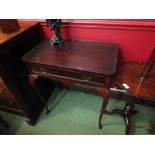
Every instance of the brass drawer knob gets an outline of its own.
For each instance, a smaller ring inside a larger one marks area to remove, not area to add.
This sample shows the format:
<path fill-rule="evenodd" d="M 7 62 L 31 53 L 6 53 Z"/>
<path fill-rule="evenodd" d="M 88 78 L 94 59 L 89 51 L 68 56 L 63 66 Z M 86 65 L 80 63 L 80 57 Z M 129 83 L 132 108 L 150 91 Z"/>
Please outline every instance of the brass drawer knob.
<path fill-rule="evenodd" d="M 43 68 L 40 68 L 40 71 L 44 74 L 48 73 L 47 72 L 47 69 Z"/>
<path fill-rule="evenodd" d="M 87 76 L 83 75 L 82 78 L 84 81 L 90 81 L 92 78 L 89 76 Z"/>

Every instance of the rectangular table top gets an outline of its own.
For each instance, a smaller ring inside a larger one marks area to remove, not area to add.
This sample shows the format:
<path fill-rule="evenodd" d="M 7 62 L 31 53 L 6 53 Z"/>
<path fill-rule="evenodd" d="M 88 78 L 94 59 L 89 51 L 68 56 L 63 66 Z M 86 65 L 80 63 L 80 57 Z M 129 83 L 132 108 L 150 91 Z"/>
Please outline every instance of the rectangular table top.
<path fill-rule="evenodd" d="M 117 62 L 118 56 L 118 46 L 116 43 L 108 42 L 87 41 L 85 40 L 64 40 L 64 45 L 60 47 L 58 46 L 54 46 L 54 47 L 50 45 L 50 39 L 46 39 L 31 50 L 23 57 L 23 61 L 30 63 L 38 64 L 56 67 L 60 68 L 73 69 L 71 70 L 85 71 L 93 73 L 96 73 L 104 75 L 113 75 L 116 71 Z"/>

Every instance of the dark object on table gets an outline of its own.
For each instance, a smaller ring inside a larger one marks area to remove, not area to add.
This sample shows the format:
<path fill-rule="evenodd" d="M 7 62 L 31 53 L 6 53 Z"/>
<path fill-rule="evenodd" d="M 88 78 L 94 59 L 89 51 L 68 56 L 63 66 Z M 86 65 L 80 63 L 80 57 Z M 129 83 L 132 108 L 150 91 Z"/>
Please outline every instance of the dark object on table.
<path fill-rule="evenodd" d="M 17 31 L 15 30 L 19 29 L 19 25 L 17 20 L 15 19 L 0 19 L 0 28 L 3 33 L 8 33 L 13 31 Z"/>
<path fill-rule="evenodd" d="M 124 119 L 126 126 L 126 134 L 129 134 L 130 128 L 131 127 L 130 122 L 130 116 L 137 113 L 137 112 L 134 108 L 134 101 L 132 97 L 140 98 L 141 99 L 154 102 L 155 100 L 155 64 L 154 66 L 155 60 L 155 49 L 153 49 L 152 53 L 149 59 L 146 64 L 137 62 L 129 63 L 122 65 L 118 70 L 117 75 L 115 79 L 119 86 L 128 92 L 130 96 L 127 103 L 126 104 L 124 109 L 123 110 L 119 109 L 115 109 L 111 112 L 107 112 L 110 114 L 116 114 L 114 113 L 121 115 Z"/>
<path fill-rule="evenodd" d="M 54 36 L 52 37 L 51 38 L 50 42 L 52 46 L 59 45 L 57 46 L 62 46 L 63 44 L 63 40 L 61 34 L 61 28 L 62 20 L 60 19 L 46 19 L 47 25 L 48 27 L 49 25 L 50 29 L 54 31 Z"/>

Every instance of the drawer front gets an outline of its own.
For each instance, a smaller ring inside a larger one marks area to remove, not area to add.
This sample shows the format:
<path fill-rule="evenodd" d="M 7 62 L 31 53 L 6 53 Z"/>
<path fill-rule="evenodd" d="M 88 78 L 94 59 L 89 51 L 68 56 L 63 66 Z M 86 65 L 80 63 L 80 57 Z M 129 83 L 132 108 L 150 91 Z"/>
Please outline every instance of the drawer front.
<path fill-rule="evenodd" d="M 32 72 L 36 73 L 36 72 L 44 76 L 44 75 L 47 76 L 45 75 L 51 76 L 55 76 L 63 78 L 76 80 L 80 82 L 80 81 L 86 83 L 95 83 L 93 84 L 97 83 L 95 84 L 105 85 L 106 81 L 107 81 L 107 77 L 105 76 L 98 75 L 87 72 L 81 71 L 83 72 L 77 71 L 76 71 L 68 69 L 57 68 L 51 67 L 53 68 L 49 67 L 45 67 L 41 65 L 31 65 L 31 67 L 30 67 Z"/>

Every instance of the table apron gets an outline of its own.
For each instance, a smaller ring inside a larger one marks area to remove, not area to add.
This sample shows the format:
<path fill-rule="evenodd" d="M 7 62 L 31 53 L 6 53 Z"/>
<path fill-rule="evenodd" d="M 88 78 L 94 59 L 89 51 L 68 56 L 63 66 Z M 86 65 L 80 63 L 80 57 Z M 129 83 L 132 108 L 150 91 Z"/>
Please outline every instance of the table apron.
<path fill-rule="evenodd" d="M 63 84 L 70 85 L 80 83 L 78 84 L 89 85 L 95 87 L 101 87 L 110 89 L 109 88 L 109 84 L 111 80 L 110 81 L 111 77 L 109 76 L 108 76 L 104 79 L 103 83 L 99 83 L 94 81 L 90 81 L 89 79 L 79 79 L 72 77 L 65 76 L 53 74 L 43 73 L 35 71 L 31 71 L 31 73 L 39 76 L 45 77 L 58 81 L 62 82 Z"/>

